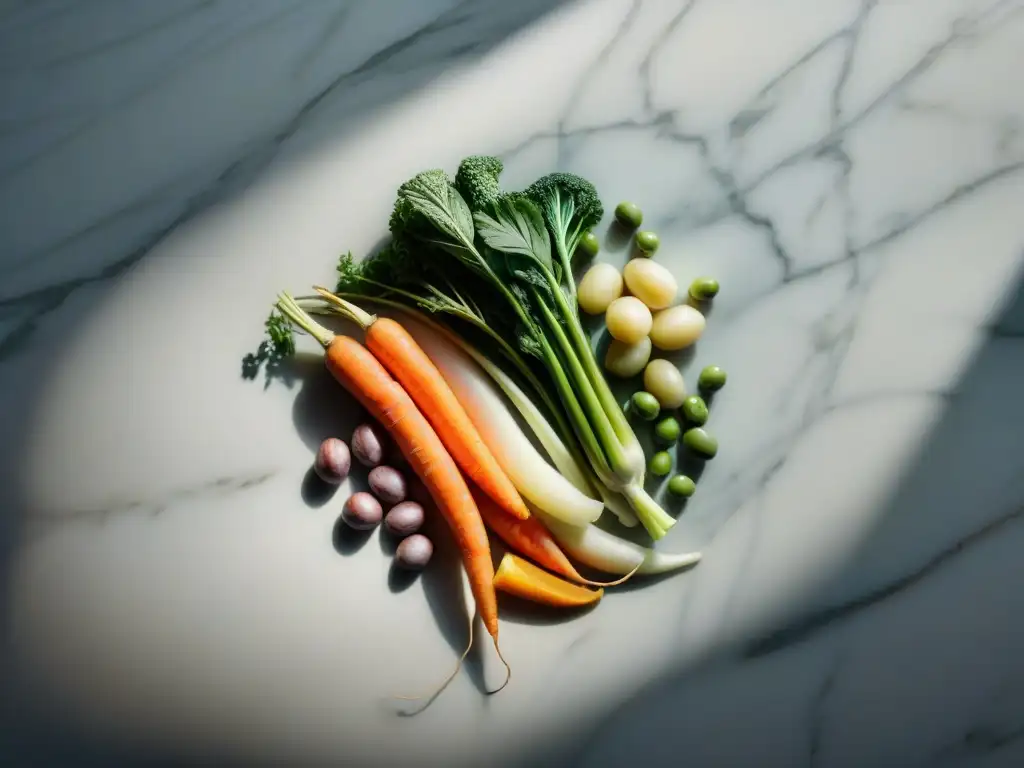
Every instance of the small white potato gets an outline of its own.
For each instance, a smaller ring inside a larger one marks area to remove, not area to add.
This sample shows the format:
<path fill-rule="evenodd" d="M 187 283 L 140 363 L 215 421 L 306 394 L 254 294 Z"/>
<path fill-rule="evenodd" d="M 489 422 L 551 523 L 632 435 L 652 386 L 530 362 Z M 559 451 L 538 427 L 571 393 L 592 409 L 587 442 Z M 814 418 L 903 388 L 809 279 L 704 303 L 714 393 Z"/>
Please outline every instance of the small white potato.
<path fill-rule="evenodd" d="M 651 313 L 647 306 L 639 299 L 633 296 L 624 296 L 616 299 L 608 306 L 605 319 L 608 330 L 612 337 L 627 344 L 633 344 L 638 342 L 649 334 L 653 321 Z"/>
<path fill-rule="evenodd" d="M 632 260 L 626 265 L 623 275 L 625 283 L 631 293 L 639 299 L 651 310 L 659 310 L 670 306 L 675 299 L 678 291 L 678 284 L 671 272 L 659 263 L 648 258 L 638 258 Z"/>
<path fill-rule="evenodd" d="M 628 344 L 613 339 L 608 348 L 605 359 L 605 368 L 613 375 L 620 378 L 630 378 L 640 373 L 645 367 L 649 361 L 652 349 L 651 339 L 647 335 L 634 344 Z"/>
<path fill-rule="evenodd" d="M 654 395 L 663 409 L 673 409 L 681 406 L 686 397 L 685 383 L 682 374 L 674 364 L 664 359 L 654 359 L 649 362 L 644 371 L 644 390 Z"/>
<path fill-rule="evenodd" d="M 580 282 L 577 289 L 577 297 L 580 308 L 587 314 L 598 315 L 604 312 L 613 301 L 621 296 L 623 291 L 623 277 L 615 267 L 607 263 L 598 263 L 591 267 L 586 273 Z"/>
<path fill-rule="evenodd" d="M 658 312 L 654 315 L 650 336 L 654 346 L 662 350 L 679 350 L 691 345 L 697 341 L 705 330 L 706 320 L 703 314 L 694 307 L 685 304 L 671 307 Z"/>

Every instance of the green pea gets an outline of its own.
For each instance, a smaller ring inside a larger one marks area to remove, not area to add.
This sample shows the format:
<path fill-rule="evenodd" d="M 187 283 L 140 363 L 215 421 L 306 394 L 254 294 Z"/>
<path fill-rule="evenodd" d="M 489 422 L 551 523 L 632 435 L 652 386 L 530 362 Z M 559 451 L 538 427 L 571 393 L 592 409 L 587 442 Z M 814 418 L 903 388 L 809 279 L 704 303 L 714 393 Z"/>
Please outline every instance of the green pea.
<path fill-rule="evenodd" d="M 689 295 L 694 299 L 700 301 L 710 300 L 716 296 L 720 289 L 718 281 L 711 277 L 697 277 L 691 284 L 689 288 Z"/>
<path fill-rule="evenodd" d="M 714 392 L 724 387 L 726 383 L 727 377 L 726 372 L 719 366 L 712 365 L 704 368 L 700 373 L 698 379 L 698 386 L 702 391 L 709 392 Z"/>
<path fill-rule="evenodd" d="M 671 495 L 684 498 L 688 498 L 694 494 L 696 489 L 696 484 L 694 480 L 688 476 L 679 474 L 669 479 L 668 490 Z"/>
<path fill-rule="evenodd" d="M 701 396 L 693 395 L 686 398 L 683 402 L 681 408 L 686 420 L 691 423 L 700 426 L 705 424 L 709 415 L 707 404 Z"/>
<path fill-rule="evenodd" d="M 717 454 L 718 448 L 718 442 L 716 438 L 709 434 L 706 430 L 701 427 L 695 427 L 686 431 L 683 436 L 683 443 L 692 451 L 697 454 L 706 458 L 712 458 Z"/>
<path fill-rule="evenodd" d="M 659 247 L 660 241 L 657 235 L 651 231 L 644 231 L 636 233 L 636 246 L 646 255 L 653 254 Z"/>
<path fill-rule="evenodd" d="M 658 422 L 655 428 L 655 434 L 658 441 L 664 444 L 669 445 L 678 440 L 682 431 L 679 421 L 671 416 Z"/>
<path fill-rule="evenodd" d="M 661 477 L 668 475 L 672 467 L 672 459 L 670 454 L 666 451 L 659 451 L 652 456 L 649 462 L 648 468 L 651 473 L 656 476 Z"/>
<path fill-rule="evenodd" d="M 600 249 L 600 245 L 599 240 L 593 232 L 587 231 L 580 239 L 577 247 L 584 252 L 587 256 L 592 258 L 596 256 Z"/>
<path fill-rule="evenodd" d="M 620 202 L 616 208 L 614 214 L 616 219 L 621 225 L 630 229 L 637 229 L 642 224 L 643 218 L 643 214 L 640 208 L 632 202 Z"/>
<path fill-rule="evenodd" d="M 635 413 L 642 419 L 646 421 L 652 421 L 657 418 L 660 412 L 660 405 L 656 397 L 651 393 L 644 391 L 640 391 L 633 394 L 631 401 L 632 407 Z"/>

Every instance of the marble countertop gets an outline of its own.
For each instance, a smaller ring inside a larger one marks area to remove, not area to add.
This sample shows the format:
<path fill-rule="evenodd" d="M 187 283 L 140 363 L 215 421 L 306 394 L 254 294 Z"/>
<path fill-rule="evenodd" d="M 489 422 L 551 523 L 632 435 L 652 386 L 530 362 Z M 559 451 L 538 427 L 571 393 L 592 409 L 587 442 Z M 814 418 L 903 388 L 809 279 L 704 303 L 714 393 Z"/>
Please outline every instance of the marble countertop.
<path fill-rule="evenodd" d="M 1024 756 L 1024 287 L 1024 1 L 962 0 L 521 0 L 62 2 L 0 2 L 0 534 L 4 584 L 0 750 L 33 765 L 136 764 L 156 756 L 232 764 L 698 766 L 1019 766 Z M 463 634 L 458 577 L 443 559 L 412 586 L 389 584 L 389 560 L 373 538 L 357 547 L 337 537 L 338 503 L 302 495 L 303 478 L 318 440 L 351 426 L 352 412 L 315 360 L 268 387 L 241 379 L 239 359 L 255 345 L 274 293 L 329 279 L 339 251 L 367 252 L 381 239 L 396 185 L 423 167 L 452 167 L 467 153 L 499 153 L 511 187 L 558 166 L 592 178 L 607 202 L 637 200 L 681 279 L 712 272 L 724 287 L 687 371 L 715 361 L 731 371 L 714 423 L 723 448 L 664 547 L 706 553 L 694 571 L 609 594 L 598 609 L 562 623 L 511 613 L 500 630 L 515 678 L 499 696 L 483 697 L 476 664 L 419 718 L 398 719 L 381 701 L 431 684 L 453 662 Z"/>

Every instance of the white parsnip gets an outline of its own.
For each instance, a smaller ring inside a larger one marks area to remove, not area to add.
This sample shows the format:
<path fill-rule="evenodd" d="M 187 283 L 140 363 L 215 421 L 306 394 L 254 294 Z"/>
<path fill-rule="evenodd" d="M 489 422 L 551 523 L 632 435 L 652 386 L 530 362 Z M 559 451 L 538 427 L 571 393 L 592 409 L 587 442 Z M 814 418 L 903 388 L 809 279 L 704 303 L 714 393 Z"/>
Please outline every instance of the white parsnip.
<path fill-rule="evenodd" d="M 603 510 L 603 502 L 587 495 L 543 458 L 521 428 L 506 404 L 499 390 L 484 371 L 461 349 L 437 332 L 416 320 L 403 319 L 406 329 L 432 360 L 465 409 L 485 444 L 522 496 L 536 507 L 573 526 L 582 526 L 597 519 Z M 560 443 L 549 424 L 540 417 L 550 434 L 538 436 L 546 449 L 553 438 Z M 563 459 L 576 466 L 567 449 L 562 446 Z M 544 431 L 542 425 L 530 423 L 531 429 Z M 550 449 L 558 453 L 557 445 Z"/>
<path fill-rule="evenodd" d="M 573 559 L 597 570 L 614 575 L 626 575 L 639 565 L 638 574 L 653 575 L 696 565 L 703 555 L 698 551 L 674 554 L 647 548 L 618 537 L 594 525 L 579 527 L 568 525 L 540 511 L 535 511 L 562 549 Z"/>
<path fill-rule="evenodd" d="M 593 499 L 600 497 L 604 504 L 618 519 L 621 524 L 627 527 L 636 527 L 640 521 L 627 501 L 622 495 L 609 489 L 594 476 L 588 467 L 582 466 L 568 449 L 551 424 L 533 401 L 521 389 L 512 378 L 475 349 L 456 338 L 452 341 L 478 363 L 501 389 L 533 431 L 534 435 L 548 454 L 558 471 L 582 493 Z"/>

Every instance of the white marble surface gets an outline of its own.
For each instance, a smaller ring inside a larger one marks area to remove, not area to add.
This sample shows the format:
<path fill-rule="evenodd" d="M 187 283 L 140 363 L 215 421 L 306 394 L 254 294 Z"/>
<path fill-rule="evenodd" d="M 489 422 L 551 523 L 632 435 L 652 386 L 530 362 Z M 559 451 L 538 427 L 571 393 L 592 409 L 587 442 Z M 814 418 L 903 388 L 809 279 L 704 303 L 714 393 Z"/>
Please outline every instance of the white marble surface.
<path fill-rule="evenodd" d="M 1024 217 L 1024 2 L 675 0 L 290 2 L 39 2 L 0 2 L 0 419 L 5 582 L 1 749 L 37 766 L 187 755 L 222 764 L 548 764 L 612 765 L 1015 766 L 1024 762 L 1024 525 Z M 501 153 L 511 187 L 557 165 L 592 177 L 607 202 L 636 199 L 662 237 L 663 257 L 683 277 L 712 271 L 725 287 L 688 370 L 716 361 L 731 372 L 713 419 L 723 447 L 665 547 L 703 546 L 706 560 L 693 572 L 610 595 L 597 610 L 562 624 L 508 614 L 500 633 L 516 676 L 502 694 L 485 700 L 471 670 L 420 718 L 397 719 L 382 700 L 429 685 L 452 661 L 462 633 L 457 575 L 442 563 L 420 582 L 394 593 L 375 537 L 359 549 L 334 539 L 338 501 L 304 500 L 301 489 L 312 445 L 352 421 L 343 399 L 312 360 L 291 387 L 243 382 L 238 361 L 254 345 L 273 293 L 328 279 L 339 250 L 365 251 L 380 239 L 395 186 L 413 172 L 476 152 Z"/>

